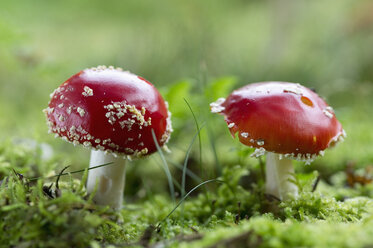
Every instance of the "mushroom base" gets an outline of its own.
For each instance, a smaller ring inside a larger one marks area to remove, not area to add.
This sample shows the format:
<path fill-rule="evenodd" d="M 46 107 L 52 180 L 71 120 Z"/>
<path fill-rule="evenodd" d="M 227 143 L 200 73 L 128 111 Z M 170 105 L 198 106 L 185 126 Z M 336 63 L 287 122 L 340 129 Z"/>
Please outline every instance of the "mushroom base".
<path fill-rule="evenodd" d="M 97 204 L 102 205 L 108 205 L 115 209 L 120 209 L 122 206 L 124 189 L 125 179 L 125 160 L 122 159 L 122 157 L 115 157 L 110 154 L 105 154 L 105 152 L 92 150 L 91 153 L 90 163 L 90 167 L 92 167 L 108 163 L 112 163 L 112 164 L 95 169 L 89 170 L 87 182 L 87 192 L 95 194 L 93 199 Z"/>
<path fill-rule="evenodd" d="M 266 158 L 266 193 L 270 195 L 274 196 L 282 200 L 286 200 L 291 197 L 298 197 L 298 187 L 291 181 L 294 180 L 294 169 L 291 160 L 286 158 L 279 159 L 279 155 L 275 153 L 268 152 Z"/>

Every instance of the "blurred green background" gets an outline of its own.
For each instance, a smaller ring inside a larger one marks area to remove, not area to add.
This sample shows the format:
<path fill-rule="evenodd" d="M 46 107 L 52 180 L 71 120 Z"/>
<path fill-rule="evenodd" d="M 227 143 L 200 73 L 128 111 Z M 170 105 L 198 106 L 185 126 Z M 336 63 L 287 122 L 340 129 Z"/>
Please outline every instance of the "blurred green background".
<path fill-rule="evenodd" d="M 90 0 L 72 1 L 20 0 L 16 1 L 1 1 L 0 9 L 0 143 L 30 139 L 49 144 L 58 158 L 54 160 L 57 169 L 70 163 L 75 168 L 84 168 L 88 165 L 89 152 L 82 148 L 74 147 L 48 134 L 42 109 L 47 106 L 50 93 L 72 75 L 82 69 L 104 64 L 118 66 L 144 77 L 157 86 L 170 105 L 175 131 L 169 144 L 172 154 L 167 155 L 176 180 L 180 181 L 180 172 L 171 165 L 181 165 L 196 128 L 192 115 L 183 98 L 189 102 L 200 125 L 207 123 L 201 132 L 202 152 L 200 156 L 197 140 L 193 147 L 188 167 L 203 179 L 219 176 L 222 167 L 240 163 L 247 163 L 257 167 L 256 160 L 248 158 L 250 151 L 231 138 L 222 117 L 209 114 L 209 103 L 219 98 L 227 96 L 233 89 L 251 82 L 274 80 L 297 82 L 313 88 L 333 106 L 348 135 L 346 141 L 310 166 L 297 166 L 298 171 L 318 169 L 325 177 L 345 167 L 351 161 L 361 168 L 373 163 L 373 54 L 373 1 L 347 0 L 313 1 L 300 0 L 253 1 L 235 0 L 226 1 L 206 0 L 175 1 L 169 0 L 114 0 L 108 1 Z M 167 184 L 161 168 L 159 156 L 154 155 L 144 161 L 142 166 L 131 166 L 127 173 L 131 174 L 125 194 L 143 196 L 143 192 L 167 190 Z M 154 178 L 152 173 L 158 173 L 160 177 Z M 149 183 L 148 176 L 153 178 Z"/>

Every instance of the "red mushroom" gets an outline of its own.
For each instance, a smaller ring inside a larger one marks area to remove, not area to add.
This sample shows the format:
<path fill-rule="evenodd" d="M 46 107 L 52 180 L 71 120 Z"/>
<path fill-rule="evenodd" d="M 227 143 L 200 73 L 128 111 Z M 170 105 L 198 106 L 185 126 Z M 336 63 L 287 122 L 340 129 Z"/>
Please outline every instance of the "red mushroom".
<path fill-rule="evenodd" d="M 309 164 L 319 155 L 323 155 L 325 149 L 342 140 L 346 135 L 340 123 L 336 118 L 333 109 L 313 91 L 299 84 L 283 82 L 264 82 L 251 84 L 234 91 L 227 99 L 221 98 L 211 104 L 211 111 L 223 115 L 233 138 L 237 132 L 240 142 L 248 146 L 256 148 L 252 156 L 258 157 L 267 153 L 266 166 L 266 192 L 281 199 L 287 199 L 289 195 L 297 196 L 298 192 L 296 185 L 290 181 L 294 172 L 291 159 L 303 161 Z"/>
<path fill-rule="evenodd" d="M 87 183 L 87 191 L 91 193 L 98 182 L 98 187 L 94 199 L 98 204 L 109 205 L 118 210 L 122 205 L 125 175 L 125 164 L 120 157 L 124 157 L 129 159 L 142 157 L 157 151 L 152 134 L 152 129 L 160 146 L 164 145 L 168 140 L 172 131 L 170 116 L 167 105 L 155 87 L 149 82 L 142 78 L 118 68 L 99 66 L 99 67 L 84 70 L 72 76 L 52 93 L 48 108 L 44 110 L 50 132 L 63 139 L 76 145 L 80 144 L 92 150 L 91 154 L 90 167 L 112 162 L 112 165 L 90 170 Z"/>

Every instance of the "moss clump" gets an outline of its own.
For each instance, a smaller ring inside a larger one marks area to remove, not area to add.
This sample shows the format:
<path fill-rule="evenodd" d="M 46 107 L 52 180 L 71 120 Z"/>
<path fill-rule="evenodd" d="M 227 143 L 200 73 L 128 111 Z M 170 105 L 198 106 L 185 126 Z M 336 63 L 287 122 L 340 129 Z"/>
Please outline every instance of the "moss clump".
<path fill-rule="evenodd" d="M 330 247 L 360 247 L 373 244 L 372 236 L 369 226 L 373 225 L 373 204 L 369 197 L 356 197 L 363 192 L 368 196 L 372 195 L 371 185 L 345 187 L 346 178 L 336 172 L 329 185 L 322 180 L 315 192 L 311 192 L 317 173 L 299 174 L 296 182 L 301 190 L 300 197 L 283 202 L 268 201 L 262 191 L 259 168 L 249 170 L 247 166 L 233 165 L 225 167 L 219 181 L 211 182 L 212 189 L 188 198 L 169 216 L 175 206 L 167 195 L 158 194 L 136 204 L 128 204 L 119 212 L 114 212 L 107 208 L 98 206 L 92 203 L 91 196 L 87 195 L 84 187 L 86 172 L 80 180 L 67 176 L 61 177 L 57 186 L 56 178 L 32 180 L 26 178 L 38 176 L 47 176 L 39 172 L 43 168 L 53 167 L 53 163 L 43 160 L 37 148 L 31 149 L 7 142 L 8 148 L 0 147 L 0 156 L 2 165 L 8 165 L 1 169 L 2 180 L 0 188 L 0 243 L 9 246 L 42 247 L 142 247 L 162 245 L 174 247 L 214 247 L 225 246 L 238 247 L 242 246 L 259 247 L 297 247 L 301 246 Z M 254 175 L 258 177 L 250 184 L 243 188 L 243 181 Z"/>
<path fill-rule="evenodd" d="M 90 199 L 87 199 L 85 191 L 80 181 L 74 181 L 60 184 L 58 189 L 43 186 L 42 180 L 33 185 L 25 180 L 21 180 L 18 176 L 14 175 L 9 177 L 2 183 L 0 191 L 0 230 L 4 233 L 0 237 L 0 244 L 7 244 L 11 246 L 40 247 L 86 247 L 94 240 L 98 240 L 103 243 L 114 240 L 113 235 L 116 240 L 120 240 L 124 237 L 120 227 L 117 223 L 120 218 L 120 216 L 108 209 L 93 205 Z"/>
<path fill-rule="evenodd" d="M 283 208 L 283 219 L 291 219 L 301 221 L 325 220 L 343 222 L 355 222 L 362 219 L 363 215 L 367 212 L 367 209 L 373 208 L 373 201 L 368 198 L 362 197 L 350 199 L 343 202 L 337 200 L 333 197 L 323 196 L 319 193 L 304 192 L 296 199 L 289 200 L 280 204 L 280 207 Z"/>

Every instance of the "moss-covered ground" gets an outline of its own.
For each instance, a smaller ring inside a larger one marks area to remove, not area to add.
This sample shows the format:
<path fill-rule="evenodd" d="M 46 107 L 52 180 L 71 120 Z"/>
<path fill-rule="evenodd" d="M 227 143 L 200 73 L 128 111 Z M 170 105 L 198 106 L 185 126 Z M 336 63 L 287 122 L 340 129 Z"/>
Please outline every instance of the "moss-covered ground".
<path fill-rule="evenodd" d="M 372 6 L 370 1 L 337 0 L 329 1 L 214 1 L 175 1 L 171 0 L 101 1 L 97 0 L 35 1 L 1 1 L 0 8 L 0 247 L 373 247 L 373 53 Z M 144 77 L 154 84 L 169 103 L 174 131 L 168 146 L 172 153 L 156 153 L 142 160 L 128 162 L 123 210 L 117 212 L 95 204 L 84 189 L 90 152 L 82 147 L 75 147 L 48 134 L 42 109 L 46 107 L 50 93 L 71 75 L 82 69 L 101 64 L 120 66 Z M 251 82 L 277 80 L 298 82 L 315 89 L 331 105 L 347 133 L 347 139 L 310 165 L 295 162 L 297 184 L 301 192 L 298 198 L 281 202 L 264 194 L 263 167 L 266 158 L 256 159 L 249 157 L 253 150 L 244 146 L 231 137 L 222 117 L 209 113 L 209 103 L 227 95 L 234 89 Z M 186 168 L 185 189 L 182 185 L 183 168 Z M 172 178 L 166 176 L 165 165 L 170 169 Z M 175 192 L 170 192 L 169 181 L 173 182 Z"/>

